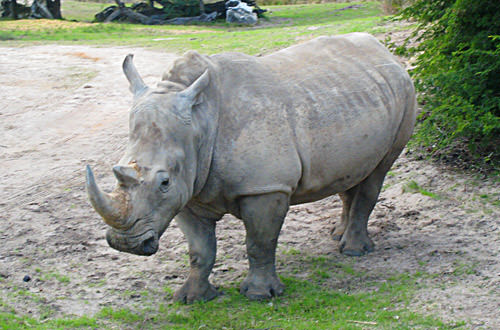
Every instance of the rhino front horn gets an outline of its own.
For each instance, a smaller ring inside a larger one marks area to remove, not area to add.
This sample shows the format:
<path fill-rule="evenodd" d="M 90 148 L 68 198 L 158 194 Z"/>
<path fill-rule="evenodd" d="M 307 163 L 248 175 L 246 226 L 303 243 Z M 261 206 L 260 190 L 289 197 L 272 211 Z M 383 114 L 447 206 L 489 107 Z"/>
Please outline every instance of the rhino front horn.
<path fill-rule="evenodd" d="M 97 185 L 95 181 L 94 175 L 89 165 L 86 165 L 86 190 L 91 203 L 94 208 L 101 216 L 107 224 L 118 229 L 124 227 L 126 216 L 126 198 L 119 198 L 115 195 L 102 192 Z"/>
<path fill-rule="evenodd" d="M 133 63 L 133 54 L 128 54 L 125 58 L 122 67 L 125 75 L 130 84 L 130 90 L 134 95 L 135 97 L 139 96 L 145 92 L 148 88 L 142 79 Z"/>

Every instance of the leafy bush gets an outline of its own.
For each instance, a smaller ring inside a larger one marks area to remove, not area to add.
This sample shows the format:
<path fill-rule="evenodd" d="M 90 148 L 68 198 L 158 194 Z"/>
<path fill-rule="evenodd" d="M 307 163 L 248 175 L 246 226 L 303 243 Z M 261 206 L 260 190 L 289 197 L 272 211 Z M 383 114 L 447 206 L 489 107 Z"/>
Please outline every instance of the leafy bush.
<path fill-rule="evenodd" d="M 415 139 L 416 143 L 436 153 L 444 154 L 452 152 L 456 155 L 470 154 L 475 159 L 498 166 L 500 157 L 500 0 L 416 0 L 413 4 L 402 11 L 402 18 L 413 18 L 420 24 L 413 36 L 418 41 L 417 45 L 406 50 L 416 54 L 416 67 L 412 72 L 417 89 L 420 93 L 420 100 L 424 107 L 419 119 L 419 123 Z"/>

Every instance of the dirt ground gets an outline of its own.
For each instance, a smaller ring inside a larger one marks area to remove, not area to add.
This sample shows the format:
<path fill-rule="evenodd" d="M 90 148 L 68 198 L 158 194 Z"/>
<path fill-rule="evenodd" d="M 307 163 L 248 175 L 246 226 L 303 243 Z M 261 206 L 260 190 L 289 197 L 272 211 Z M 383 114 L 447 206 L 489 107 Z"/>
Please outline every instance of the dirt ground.
<path fill-rule="evenodd" d="M 0 296 L 4 304 L 11 306 L 19 313 L 47 317 L 94 314 L 106 305 L 116 308 L 140 305 L 145 291 L 158 294 L 147 299 L 165 300 L 164 286 L 174 289 L 184 281 L 188 271 L 185 240 L 174 222 L 163 236 L 159 252 L 151 257 L 140 257 L 118 252 L 108 247 L 104 237 L 106 226 L 88 203 L 84 187 L 84 165 L 91 164 L 101 185 L 109 191 L 115 183 L 110 168 L 120 158 L 127 141 L 129 108 L 131 100 L 127 82 L 121 71 L 121 62 L 126 54 L 134 52 L 136 65 L 148 84 L 155 84 L 174 55 L 139 49 L 47 45 L 19 48 L 0 48 L 0 186 Z M 280 237 L 278 256 L 278 271 L 290 277 L 305 275 L 288 273 L 290 264 L 301 259 L 288 252 L 293 249 L 303 255 L 327 255 L 332 261 L 352 264 L 354 268 L 369 273 L 372 279 L 386 278 L 387 274 L 420 271 L 435 275 L 423 278 L 423 284 L 410 307 L 416 311 L 436 315 L 446 320 L 465 320 L 469 327 L 500 329 L 500 235 L 499 184 L 487 179 L 443 169 L 427 161 L 418 161 L 404 154 L 389 174 L 379 201 L 371 217 L 369 231 L 376 244 L 376 251 L 360 258 L 348 258 L 339 254 L 337 243 L 331 240 L 330 231 L 341 212 L 341 203 L 337 197 L 293 207 L 289 213 Z M 217 286 L 240 282 L 247 269 L 243 225 L 228 215 L 218 225 L 218 259 L 211 279 Z M 342 288 L 342 283 L 332 276 L 332 286 Z"/>

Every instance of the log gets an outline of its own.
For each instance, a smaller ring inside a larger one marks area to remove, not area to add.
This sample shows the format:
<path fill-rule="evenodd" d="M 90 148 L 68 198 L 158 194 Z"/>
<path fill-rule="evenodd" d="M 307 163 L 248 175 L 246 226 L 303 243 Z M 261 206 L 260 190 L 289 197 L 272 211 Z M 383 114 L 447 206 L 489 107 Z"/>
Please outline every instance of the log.
<path fill-rule="evenodd" d="M 115 0 L 115 3 L 117 3 L 120 14 L 125 16 L 135 21 L 137 21 L 141 23 L 142 24 L 149 25 L 162 24 L 162 20 L 153 19 L 147 16 L 133 11 L 126 7 L 124 3 L 119 0 Z M 116 10 L 114 13 L 109 16 L 115 14 Z"/>
<path fill-rule="evenodd" d="M 201 15 L 197 16 L 185 17 L 181 16 L 177 17 L 171 15 L 172 4 L 171 0 L 144 0 L 148 2 L 135 3 L 130 7 L 126 7 L 122 0 L 113 0 L 118 6 L 110 6 L 95 15 L 97 21 L 106 22 L 110 22 L 116 20 L 127 20 L 132 22 L 136 22 L 147 25 L 174 24 L 186 24 L 194 22 L 210 22 L 218 18 L 224 18 L 226 14 L 225 0 L 209 4 L 204 4 L 203 0 L 199 0 Z M 266 11 L 257 7 L 254 0 L 241 0 L 255 7 L 254 11 L 259 16 Z M 155 2 L 164 8 L 154 7 Z M 192 9 L 193 6 L 188 7 Z"/>
<path fill-rule="evenodd" d="M 114 12 L 109 15 L 104 21 L 104 23 L 108 23 L 119 17 L 122 13 L 122 11 L 120 7 L 117 7 L 114 11 Z"/>

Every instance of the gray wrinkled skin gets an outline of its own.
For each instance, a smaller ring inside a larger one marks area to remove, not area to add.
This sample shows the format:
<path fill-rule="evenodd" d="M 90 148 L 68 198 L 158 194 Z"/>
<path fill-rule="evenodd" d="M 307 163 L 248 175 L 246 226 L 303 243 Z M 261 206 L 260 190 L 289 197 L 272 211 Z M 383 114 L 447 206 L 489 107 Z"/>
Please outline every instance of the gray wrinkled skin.
<path fill-rule="evenodd" d="M 374 245 L 367 233 L 367 221 L 378 197 L 385 175 L 410 138 L 415 120 L 415 92 L 410 78 L 394 57 L 373 36 L 356 33 L 336 37 L 323 37 L 259 58 L 236 53 L 205 56 L 193 51 L 176 60 L 166 72 L 157 88 L 150 88 L 143 83 L 129 55 L 124 62 L 124 70 L 135 98 L 130 114 L 130 132 L 127 151 L 113 171 L 119 183 L 111 194 L 103 193 L 96 184 L 91 170 L 87 167 L 87 188 L 92 205 L 111 227 L 106 235 L 109 245 L 118 250 L 143 255 L 151 255 L 157 251 L 159 239 L 174 217 L 188 240 L 191 269 L 187 281 L 175 294 L 175 299 L 186 302 L 212 299 L 218 294 L 208 280 L 216 255 L 215 224 L 227 212 L 243 220 L 247 234 L 246 243 L 250 267 L 248 275 L 241 285 L 241 292 L 251 299 L 262 299 L 281 294 L 284 288 L 275 271 L 275 250 L 281 226 L 290 205 L 314 201 L 338 193 L 343 201 L 342 219 L 333 232 L 334 239 L 340 239 L 340 251 L 348 255 L 360 255 L 373 250 Z"/>

